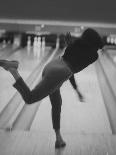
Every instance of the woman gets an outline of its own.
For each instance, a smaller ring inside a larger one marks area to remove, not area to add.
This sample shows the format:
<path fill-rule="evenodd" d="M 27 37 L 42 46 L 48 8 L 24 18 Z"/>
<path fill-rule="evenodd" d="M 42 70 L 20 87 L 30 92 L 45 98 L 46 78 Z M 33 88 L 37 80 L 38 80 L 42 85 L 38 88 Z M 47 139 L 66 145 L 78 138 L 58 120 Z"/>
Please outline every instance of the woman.
<path fill-rule="evenodd" d="M 44 67 L 42 75 L 42 79 L 33 90 L 30 90 L 18 72 L 18 62 L 16 61 L 0 60 L 0 66 L 7 70 L 12 74 L 16 81 L 14 85 L 13 85 L 21 95 L 24 100 L 26 104 L 31 104 L 38 101 L 42 100 L 44 98 L 49 95 L 51 102 L 55 104 L 54 108 L 55 106 L 54 115 L 52 112 L 53 117 L 51 118 L 55 118 L 57 119 L 53 119 L 53 128 L 55 129 L 56 137 L 56 141 L 55 146 L 56 148 L 63 147 L 67 144 L 64 142 L 60 133 L 60 113 L 61 109 L 57 105 L 57 101 L 55 97 L 55 96 L 59 96 L 59 100 L 62 102 L 60 94 L 60 89 L 59 89 L 66 80 L 67 80 L 76 73 L 80 72 L 82 70 L 89 65 L 96 61 L 98 57 L 97 51 L 103 47 L 103 43 L 101 38 L 99 34 L 94 30 L 90 28 L 87 28 L 83 33 L 81 37 L 74 41 L 74 42 L 69 44 L 65 50 L 64 54 L 60 57 L 51 61 Z"/>

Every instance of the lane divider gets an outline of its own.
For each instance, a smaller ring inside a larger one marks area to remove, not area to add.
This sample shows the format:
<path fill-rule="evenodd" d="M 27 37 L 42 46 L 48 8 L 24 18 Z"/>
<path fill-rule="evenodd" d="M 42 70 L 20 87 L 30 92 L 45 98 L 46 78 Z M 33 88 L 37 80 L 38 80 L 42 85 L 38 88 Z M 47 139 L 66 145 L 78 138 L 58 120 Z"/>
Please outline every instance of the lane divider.
<path fill-rule="evenodd" d="M 106 56 L 105 54 L 104 56 L 99 59 L 98 62 L 97 67 L 99 68 L 98 77 L 100 85 L 101 91 L 103 96 L 104 102 L 106 109 L 109 120 L 110 126 L 111 126 L 112 134 L 116 134 L 116 111 L 115 113 L 116 109 L 116 97 L 115 93 L 116 93 L 113 88 L 114 86 L 115 88 L 114 82 L 115 81 L 111 79 L 111 78 L 113 74 L 113 70 L 111 70 L 113 69 L 109 70 L 110 66 L 111 68 L 114 67 L 110 61 L 110 65 L 109 62 L 108 64 L 109 60 Z M 108 68 L 106 67 L 109 66 Z M 116 74 L 116 69 L 115 72 Z"/>

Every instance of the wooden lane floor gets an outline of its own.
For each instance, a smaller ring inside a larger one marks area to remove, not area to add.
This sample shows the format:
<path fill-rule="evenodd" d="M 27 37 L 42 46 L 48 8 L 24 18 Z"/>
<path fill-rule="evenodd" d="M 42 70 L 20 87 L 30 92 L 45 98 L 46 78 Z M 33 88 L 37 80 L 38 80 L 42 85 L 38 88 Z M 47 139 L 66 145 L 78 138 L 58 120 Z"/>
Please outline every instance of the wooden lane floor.
<path fill-rule="evenodd" d="M 0 59 L 5 59 L 9 57 L 15 52 L 17 52 L 18 49 L 21 49 L 21 47 L 15 47 L 12 45 L 8 45 L 5 47 L 0 49 Z"/>
<path fill-rule="evenodd" d="M 9 155 L 13 154 L 20 155 L 39 155 L 78 155 L 76 154 L 83 155 L 116 155 L 116 149 L 115 145 L 116 143 L 116 139 L 115 135 L 112 135 L 108 119 L 103 100 L 99 86 L 97 77 L 94 64 L 87 68 L 81 72 L 76 75 L 76 79 L 80 89 L 85 97 L 85 102 L 79 102 L 77 94 L 76 94 L 68 81 L 64 83 L 61 89 L 61 93 L 63 98 L 61 126 L 61 130 L 64 138 L 67 144 L 66 148 L 57 150 L 56 151 L 54 147 L 55 137 L 52 127 L 51 118 L 51 106 L 48 97 L 42 100 L 41 104 L 34 119 L 30 129 L 26 131 L 17 129 L 10 132 L 2 130 L 0 130 L 0 155 Z"/>
<path fill-rule="evenodd" d="M 68 134 L 64 133 L 64 137 L 66 142 L 67 142 L 67 146 L 65 148 L 61 149 L 55 149 L 54 146 L 54 137 L 52 133 L 42 133 L 38 131 L 30 131 L 32 132 L 15 130 L 11 132 L 0 130 L 0 154 L 3 155 L 50 155 L 97 155 L 115 155 L 116 153 L 116 137 L 115 135 L 97 134 L 78 134 L 72 133 Z"/>

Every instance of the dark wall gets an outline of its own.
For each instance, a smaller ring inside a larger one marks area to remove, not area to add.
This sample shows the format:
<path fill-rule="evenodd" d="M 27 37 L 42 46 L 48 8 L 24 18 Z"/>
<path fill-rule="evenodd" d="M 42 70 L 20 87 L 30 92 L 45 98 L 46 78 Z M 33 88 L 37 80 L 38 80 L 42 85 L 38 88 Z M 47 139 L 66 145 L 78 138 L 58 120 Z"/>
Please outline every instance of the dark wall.
<path fill-rule="evenodd" d="M 0 18 L 12 18 L 31 19 L 39 19 L 58 20 L 65 20 L 70 21 L 68 20 L 75 21 L 86 21 L 105 22 L 116 23 L 116 0 L 1 0 L 0 3 Z"/>

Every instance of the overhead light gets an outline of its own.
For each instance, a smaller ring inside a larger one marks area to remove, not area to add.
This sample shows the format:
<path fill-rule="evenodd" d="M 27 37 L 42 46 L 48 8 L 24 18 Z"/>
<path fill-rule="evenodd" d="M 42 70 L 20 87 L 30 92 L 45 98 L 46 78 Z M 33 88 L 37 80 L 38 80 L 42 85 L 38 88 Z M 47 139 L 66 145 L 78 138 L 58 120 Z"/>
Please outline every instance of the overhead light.
<path fill-rule="evenodd" d="M 46 26 L 43 24 L 41 24 L 41 28 L 44 28 Z"/>
<path fill-rule="evenodd" d="M 84 30 L 84 26 L 80 26 L 81 30 Z"/>

